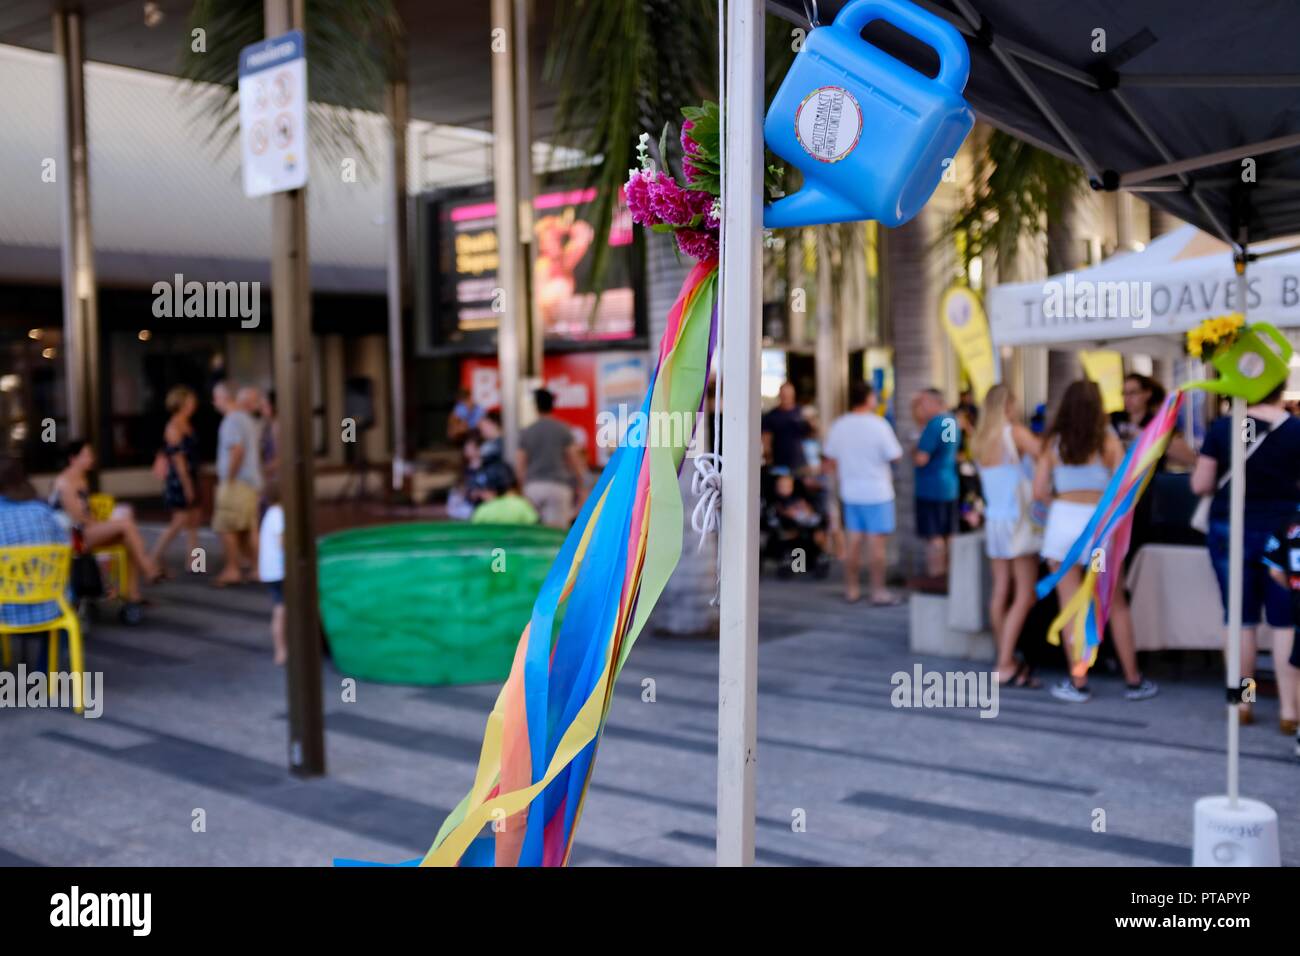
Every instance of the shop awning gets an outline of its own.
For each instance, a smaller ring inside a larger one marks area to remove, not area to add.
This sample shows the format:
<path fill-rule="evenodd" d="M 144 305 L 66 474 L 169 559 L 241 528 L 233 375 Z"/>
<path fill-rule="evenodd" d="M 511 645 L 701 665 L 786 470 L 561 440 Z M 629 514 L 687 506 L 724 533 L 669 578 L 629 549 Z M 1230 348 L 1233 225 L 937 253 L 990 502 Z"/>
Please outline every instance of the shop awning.
<path fill-rule="evenodd" d="M 973 67 L 965 94 L 982 120 L 1083 166 L 1095 189 L 1125 188 L 1226 242 L 1257 241 L 1300 232 L 1300 44 L 1300 4 L 1261 0 L 1185 0 L 1179 3 L 1156 0 L 915 0 L 919 5 L 947 19 L 967 37 Z M 846 0 L 768 0 L 769 10 L 801 23 L 814 8 L 827 23 Z M 922 45 L 872 27 L 866 35 L 908 62 L 924 65 L 928 53 Z"/>
<path fill-rule="evenodd" d="M 1143 251 L 1118 254 L 1094 267 L 1031 282 L 999 285 L 987 294 L 987 309 L 994 343 L 999 346 L 1039 346 L 1110 349 L 1154 355 L 1183 353 L 1182 333 L 1207 317 L 1240 310 L 1236 276 L 1230 246 L 1188 224 L 1155 240 Z M 1280 239 L 1252 248 L 1260 257 L 1248 271 L 1250 320 L 1268 322 L 1279 328 L 1300 329 L 1300 247 L 1292 239 Z"/>

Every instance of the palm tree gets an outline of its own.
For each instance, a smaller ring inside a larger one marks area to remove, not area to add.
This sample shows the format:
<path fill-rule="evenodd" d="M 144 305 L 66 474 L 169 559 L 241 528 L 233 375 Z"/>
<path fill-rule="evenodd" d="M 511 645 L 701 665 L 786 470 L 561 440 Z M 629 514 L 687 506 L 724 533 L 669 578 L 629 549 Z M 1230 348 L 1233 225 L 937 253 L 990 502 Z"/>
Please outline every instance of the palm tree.
<path fill-rule="evenodd" d="M 619 191 L 635 162 L 639 135 L 679 126 L 682 108 L 716 96 L 717 27 L 711 0 L 572 0 L 557 6 L 545 68 L 546 76 L 558 87 L 554 141 L 598 160 L 588 168 L 587 185 L 597 187 L 593 226 L 598 236 L 608 233 Z M 608 247 L 598 242 L 593 249 L 591 280 L 598 288 L 604 275 Z M 661 167 L 669 157 L 657 157 Z"/>
<path fill-rule="evenodd" d="M 1082 168 L 995 129 L 983 138 L 976 152 L 971 185 L 965 201 L 951 219 L 951 231 L 963 240 L 958 244 L 966 270 L 977 255 L 993 261 L 1004 280 L 1016 272 L 1026 239 L 1047 230 L 1046 265 L 1048 275 L 1081 266 L 1080 243 L 1076 240 L 1079 199 L 1086 180 Z M 1048 405 L 1053 405 L 1065 387 L 1082 373 L 1076 354 L 1051 350 L 1048 354 Z"/>

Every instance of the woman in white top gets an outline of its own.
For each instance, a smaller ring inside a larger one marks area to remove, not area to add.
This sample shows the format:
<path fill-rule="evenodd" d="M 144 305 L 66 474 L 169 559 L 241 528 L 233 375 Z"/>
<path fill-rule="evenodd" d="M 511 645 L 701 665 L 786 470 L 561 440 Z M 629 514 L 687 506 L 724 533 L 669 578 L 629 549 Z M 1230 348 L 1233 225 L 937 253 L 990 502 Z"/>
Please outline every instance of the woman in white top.
<path fill-rule="evenodd" d="M 972 454 L 979 471 L 985 507 L 985 547 L 991 563 L 993 579 L 988 613 L 997 644 L 997 676 L 1001 685 L 1036 686 L 1026 662 L 1016 663 L 1015 649 L 1025 621 L 1036 600 L 1035 591 L 1040 540 L 1029 513 L 1034 462 L 1041 448 L 1037 437 L 1021 423 L 1019 406 L 1007 385 L 996 385 L 987 393 L 972 443 Z"/>
<path fill-rule="evenodd" d="M 1050 504 L 1041 552 L 1054 573 L 1063 564 L 1070 548 L 1086 528 L 1112 476 L 1124 458 L 1123 446 L 1106 418 L 1100 392 L 1095 382 L 1083 378 L 1071 384 L 1062 398 L 1037 465 L 1034 482 L 1034 497 Z M 1131 616 L 1124 589 L 1122 562 L 1111 562 L 1100 547 L 1096 553 L 1082 553 L 1056 586 L 1061 608 L 1066 606 L 1082 583 L 1084 566 L 1091 564 L 1101 574 L 1116 574 L 1122 576 L 1114 589 L 1109 618 L 1114 647 L 1127 685 L 1124 696 L 1131 701 L 1154 697 L 1159 690 L 1154 683 L 1144 678 L 1138 668 Z M 1087 681 L 1090 662 L 1070 660 L 1071 624 L 1065 627 L 1062 641 L 1071 675 L 1050 690 L 1053 696 L 1069 702 L 1086 702 L 1092 696 Z"/>

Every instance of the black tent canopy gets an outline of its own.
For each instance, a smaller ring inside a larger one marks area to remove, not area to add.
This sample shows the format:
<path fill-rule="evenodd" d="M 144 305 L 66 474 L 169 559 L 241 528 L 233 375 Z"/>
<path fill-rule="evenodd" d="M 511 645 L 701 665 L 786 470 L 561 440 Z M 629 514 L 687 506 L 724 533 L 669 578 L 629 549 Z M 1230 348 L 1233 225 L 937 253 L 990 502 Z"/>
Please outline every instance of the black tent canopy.
<path fill-rule="evenodd" d="M 982 120 L 1083 166 L 1094 189 L 1140 191 L 1149 202 L 1242 249 L 1246 243 L 1300 232 L 1300 3 L 1289 0 L 993 0 L 913 0 L 954 25 L 967 39 L 972 65 L 966 96 Z M 925 72 L 935 56 L 918 42 L 873 23 L 865 37 Z M 814 16 L 827 23 L 847 0 L 767 0 L 771 11 L 803 26 Z"/>

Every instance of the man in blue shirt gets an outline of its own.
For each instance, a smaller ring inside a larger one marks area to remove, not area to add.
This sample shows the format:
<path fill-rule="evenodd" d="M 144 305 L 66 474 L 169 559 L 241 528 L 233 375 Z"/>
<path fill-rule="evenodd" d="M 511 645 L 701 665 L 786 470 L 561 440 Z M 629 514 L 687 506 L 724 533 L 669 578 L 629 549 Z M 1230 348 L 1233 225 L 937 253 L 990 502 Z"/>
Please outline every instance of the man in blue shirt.
<path fill-rule="evenodd" d="M 27 479 L 21 460 L 13 458 L 0 459 L 0 547 L 51 544 L 69 544 L 69 533 L 49 506 L 39 498 Z M 38 604 L 0 604 L 0 616 L 6 624 L 22 626 L 43 623 L 59 617 L 62 612 L 54 601 Z"/>
<path fill-rule="evenodd" d="M 916 395 L 912 404 L 913 417 L 922 430 L 913 455 L 916 532 L 926 543 L 927 574 L 937 580 L 947 575 L 949 539 L 956 529 L 959 488 L 957 456 L 961 438 L 961 431 L 956 419 L 947 409 L 943 394 L 935 388 L 926 388 Z"/>

